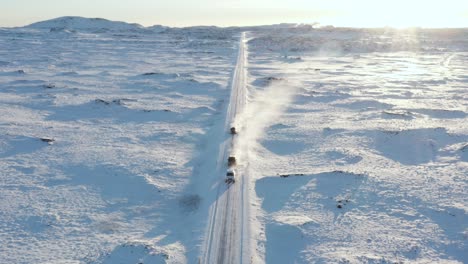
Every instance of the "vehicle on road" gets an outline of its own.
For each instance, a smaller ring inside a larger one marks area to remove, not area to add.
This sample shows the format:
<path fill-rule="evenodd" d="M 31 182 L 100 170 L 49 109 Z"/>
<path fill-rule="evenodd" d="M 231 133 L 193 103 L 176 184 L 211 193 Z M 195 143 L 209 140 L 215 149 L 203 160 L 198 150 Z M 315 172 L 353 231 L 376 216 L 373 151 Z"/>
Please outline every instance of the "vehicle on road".
<path fill-rule="evenodd" d="M 235 181 L 235 174 L 236 174 L 234 169 L 230 168 L 229 168 L 226 173 L 226 177 L 225 181 L 227 184 L 234 183 Z"/>
<path fill-rule="evenodd" d="M 235 127 L 231 127 L 230 129 L 230 133 L 233 135 L 237 134 L 236 128 Z"/>
<path fill-rule="evenodd" d="M 228 167 L 232 167 L 236 165 L 237 161 L 236 163 L 236 158 L 234 156 L 230 156 L 228 159 Z"/>

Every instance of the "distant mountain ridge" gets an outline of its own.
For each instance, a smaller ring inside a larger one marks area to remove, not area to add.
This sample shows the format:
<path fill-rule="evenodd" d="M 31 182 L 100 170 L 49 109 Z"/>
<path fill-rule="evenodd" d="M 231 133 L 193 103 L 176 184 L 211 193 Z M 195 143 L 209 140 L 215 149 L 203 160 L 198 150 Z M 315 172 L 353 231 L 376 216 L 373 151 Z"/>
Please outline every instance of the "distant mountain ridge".
<path fill-rule="evenodd" d="M 33 23 L 22 28 L 29 29 L 44 29 L 52 31 L 90 31 L 94 32 L 111 31 L 143 31 L 147 30 L 153 32 L 161 32 L 168 29 L 179 30 L 214 30 L 221 29 L 224 27 L 212 26 L 199 26 L 177 27 L 171 27 L 159 25 L 156 25 L 145 27 L 137 23 L 129 23 L 121 21 L 114 21 L 102 18 L 90 18 L 75 16 L 66 16 Z M 290 23 L 281 23 L 283 24 L 256 26 L 242 27 L 233 26 L 224 28 L 231 29 L 239 29 L 243 28 L 245 29 L 272 28 L 285 28 L 298 27 L 298 24 Z M 299 25 L 299 27 L 303 27 L 305 25 Z"/>
<path fill-rule="evenodd" d="M 90 30 L 97 31 L 95 30 L 103 31 L 101 30 L 110 31 L 118 31 L 139 30 L 146 29 L 142 25 L 135 23 L 130 23 L 118 21 L 113 21 L 101 18 L 87 18 L 75 16 L 66 16 L 39 22 L 37 22 L 24 27 L 26 28 L 41 29 L 60 30 Z"/>

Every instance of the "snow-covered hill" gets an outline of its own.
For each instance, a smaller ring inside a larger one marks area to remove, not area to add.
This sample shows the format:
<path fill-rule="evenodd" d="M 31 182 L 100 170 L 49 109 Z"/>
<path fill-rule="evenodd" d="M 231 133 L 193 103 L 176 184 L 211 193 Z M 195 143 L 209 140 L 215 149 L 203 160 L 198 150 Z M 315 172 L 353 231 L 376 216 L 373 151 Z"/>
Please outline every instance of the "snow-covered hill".
<path fill-rule="evenodd" d="M 125 31 L 140 30 L 145 27 L 135 23 L 129 23 L 117 21 L 111 21 L 106 19 L 100 18 L 88 18 L 72 16 L 67 16 L 39 22 L 26 26 L 26 28 L 41 29 L 47 29 L 53 31 L 67 30 L 72 31 L 96 31 L 100 32 L 111 31 Z"/>

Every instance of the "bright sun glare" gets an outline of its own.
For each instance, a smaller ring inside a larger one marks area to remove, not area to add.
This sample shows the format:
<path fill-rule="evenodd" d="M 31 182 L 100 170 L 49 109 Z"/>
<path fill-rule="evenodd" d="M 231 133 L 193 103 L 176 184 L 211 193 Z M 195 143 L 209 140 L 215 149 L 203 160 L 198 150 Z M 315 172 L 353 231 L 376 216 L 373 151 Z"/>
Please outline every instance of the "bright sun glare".
<path fill-rule="evenodd" d="M 0 26 L 22 26 L 26 24 L 57 17 L 68 15 L 88 17 L 100 17 L 115 20 L 140 23 L 147 26 L 158 24 L 170 26 L 214 25 L 223 26 L 242 26 L 287 23 L 311 23 L 318 22 L 322 25 L 329 25 L 349 27 L 431 27 L 435 28 L 450 27 L 468 27 L 468 0 L 290 0 L 286 1 L 274 0 L 229 0 L 225 1 L 211 0 L 200 0 L 196 1 L 184 0 L 137 0 L 133 1 L 123 0 L 107 0 L 95 1 L 91 0 L 71 1 L 44 0 L 40 1 L 29 0 L 5 1 L 0 7 Z M 118 8 L 108 8 L 111 6 L 118 6 Z"/>
<path fill-rule="evenodd" d="M 445 27 L 468 27 L 468 1 L 451 0 L 439 1 L 400 0 L 386 1 L 356 0 L 345 3 L 333 1 L 335 6 L 328 6 L 336 10 L 336 14 L 322 19 L 322 24 L 329 24 L 341 26 L 368 27 L 377 27 L 388 26 L 400 28 L 407 27 L 434 27 L 438 28 Z"/>

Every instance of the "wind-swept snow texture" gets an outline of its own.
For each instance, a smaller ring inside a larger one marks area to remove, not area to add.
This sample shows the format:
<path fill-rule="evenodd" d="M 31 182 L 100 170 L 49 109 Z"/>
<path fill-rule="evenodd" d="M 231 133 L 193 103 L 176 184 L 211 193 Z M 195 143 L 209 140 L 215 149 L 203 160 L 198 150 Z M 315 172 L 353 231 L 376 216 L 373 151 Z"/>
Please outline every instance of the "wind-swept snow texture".
<path fill-rule="evenodd" d="M 249 49 L 250 99 L 248 103 L 246 120 L 254 131 L 245 143 L 250 146 L 250 179 L 255 185 L 256 222 L 250 224 L 258 228 L 256 234 L 258 258 L 267 263 L 468 263 L 468 209 L 467 202 L 468 164 L 467 160 L 468 130 L 468 30 L 360 30 L 331 28 L 322 30 L 304 29 L 260 31 L 250 34 Z"/>
<path fill-rule="evenodd" d="M 236 32 L 224 31 L 225 38 L 209 37 L 211 31 L 191 32 L 189 39 L 178 31 L 154 33 L 129 31 L 101 33 L 89 29 L 72 32 L 53 32 L 28 28 L 24 29 L 2 29 L 0 33 L 0 263 L 196 263 L 200 254 L 206 223 L 208 202 L 205 198 L 205 189 L 220 176 L 199 168 L 212 167 L 208 162 L 216 159 L 209 150 L 218 142 L 213 140 L 213 131 L 223 132 L 225 110 L 230 93 L 230 80 L 236 62 L 239 37 Z"/>
<path fill-rule="evenodd" d="M 244 59 L 244 102 L 233 120 L 231 85 L 237 80 L 240 31 L 247 29 L 206 27 L 181 28 L 149 27 L 103 20 L 66 17 L 14 29 L 0 28 L 0 263 L 265 263 L 468 263 L 467 249 L 468 102 L 468 43 L 466 30 L 414 30 L 322 28 L 288 25 L 248 28 L 245 46 L 250 51 Z M 223 188 L 228 150 L 232 150 L 238 158 L 242 177 L 229 189 Z M 240 133 L 233 148 L 227 129 L 233 123 Z"/>

